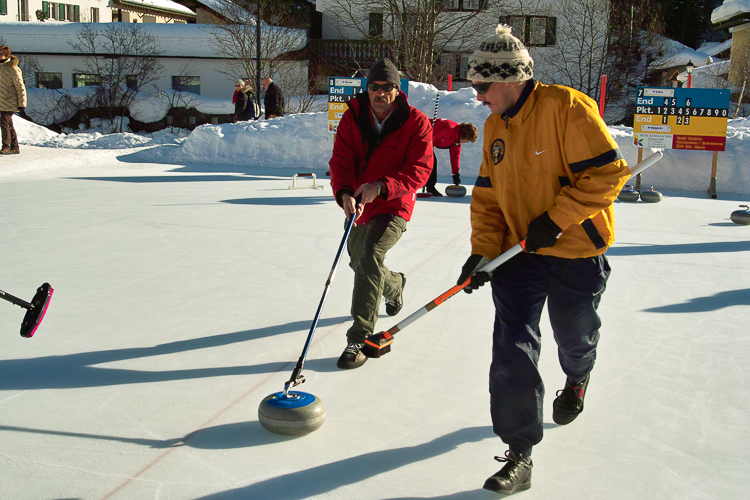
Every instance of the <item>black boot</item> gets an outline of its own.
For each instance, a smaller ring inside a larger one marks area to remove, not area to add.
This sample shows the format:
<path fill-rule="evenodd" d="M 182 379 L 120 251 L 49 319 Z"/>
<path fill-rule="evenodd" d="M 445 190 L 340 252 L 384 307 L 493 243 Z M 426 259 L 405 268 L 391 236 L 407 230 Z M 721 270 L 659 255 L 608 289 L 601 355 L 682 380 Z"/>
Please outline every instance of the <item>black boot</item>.
<path fill-rule="evenodd" d="M 495 456 L 495 460 L 507 463 L 502 469 L 485 481 L 483 488 L 488 490 L 507 495 L 526 490 L 531 487 L 532 462 L 530 458 L 521 456 L 516 457 L 512 451 L 508 450 L 505 454 L 505 458 Z"/>
<path fill-rule="evenodd" d="M 567 378 L 564 389 L 557 392 L 557 397 L 553 403 L 553 418 L 554 422 L 560 425 L 565 425 L 573 421 L 584 410 L 584 399 L 590 377 L 588 375 L 582 382 L 574 383 Z"/>
<path fill-rule="evenodd" d="M 364 343 L 349 343 L 336 363 L 339 369 L 353 369 L 362 366 L 367 361 L 367 357 L 360 351 L 364 347 Z"/>

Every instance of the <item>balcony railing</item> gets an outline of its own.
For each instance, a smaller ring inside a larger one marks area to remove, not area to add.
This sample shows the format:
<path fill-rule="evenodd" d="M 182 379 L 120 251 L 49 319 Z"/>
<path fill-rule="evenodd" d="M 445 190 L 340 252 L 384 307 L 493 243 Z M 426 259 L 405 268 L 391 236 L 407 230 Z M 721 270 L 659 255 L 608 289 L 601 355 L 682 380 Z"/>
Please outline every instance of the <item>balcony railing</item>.
<path fill-rule="evenodd" d="M 343 64 L 358 63 L 366 65 L 371 64 L 384 58 L 389 58 L 396 62 L 396 55 L 388 44 L 383 42 L 372 42 L 367 40 L 319 39 L 309 39 L 310 59 L 317 62 L 338 63 Z"/>

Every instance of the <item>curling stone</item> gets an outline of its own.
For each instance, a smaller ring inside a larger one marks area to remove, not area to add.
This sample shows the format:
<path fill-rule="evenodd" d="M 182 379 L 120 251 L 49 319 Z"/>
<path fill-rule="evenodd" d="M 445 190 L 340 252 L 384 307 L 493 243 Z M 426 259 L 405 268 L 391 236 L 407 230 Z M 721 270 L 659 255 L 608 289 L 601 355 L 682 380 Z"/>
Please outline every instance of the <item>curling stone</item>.
<path fill-rule="evenodd" d="M 323 424 L 325 417 L 325 411 L 322 401 L 314 395 L 308 393 L 290 391 L 286 397 L 282 391 L 268 396 L 261 402 L 258 412 L 259 421 L 264 428 L 273 433 L 287 435 L 303 435 L 315 431 Z"/>
<path fill-rule="evenodd" d="M 621 191 L 618 195 L 618 200 L 625 202 L 631 202 L 638 201 L 639 197 L 640 197 L 639 192 L 634 189 L 631 185 L 625 185 Z"/>
<path fill-rule="evenodd" d="M 465 187 L 461 185 L 448 185 L 445 190 L 446 195 L 450 197 L 461 197 L 465 196 L 467 191 Z"/>
<path fill-rule="evenodd" d="M 663 197 L 660 192 L 654 190 L 652 186 L 649 190 L 641 191 L 640 195 L 640 199 L 644 202 L 651 203 L 656 203 L 661 201 Z"/>
<path fill-rule="evenodd" d="M 735 223 L 743 225 L 750 225 L 750 211 L 748 205 L 740 205 L 740 208 L 744 207 L 744 210 L 737 210 L 731 213 L 731 220 Z"/>

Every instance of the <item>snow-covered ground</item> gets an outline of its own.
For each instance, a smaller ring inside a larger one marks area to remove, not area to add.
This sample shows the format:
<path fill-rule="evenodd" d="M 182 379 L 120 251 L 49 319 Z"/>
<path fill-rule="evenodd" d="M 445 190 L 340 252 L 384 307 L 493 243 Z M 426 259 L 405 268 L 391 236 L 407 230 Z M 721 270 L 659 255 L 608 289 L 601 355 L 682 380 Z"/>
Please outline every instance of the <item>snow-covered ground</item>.
<path fill-rule="evenodd" d="M 492 459 L 507 449 L 491 430 L 487 384 L 493 312 L 489 290 L 457 295 L 398 335 L 392 352 L 353 371 L 338 371 L 334 364 L 345 344 L 353 274 L 344 261 L 339 268 L 307 359 L 303 389 L 321 398 L 328 414 L 322 428 L 304 437 L 291 438 L 270 434 L 257 423 L 257 408 L 264 396 L 282 389 L 301 351 L 343 233 L 343 213 L 333 201 L 324 172 L 331 139 L 317 128 L 319 117 L 305 115 L 251 124 L 201 127 L 187 137 L 155 137 L 156 142 L 136 142 L 137 134 L 63 138 L 20 123 L 21 155 L 0 158 L 0 289 L 28 300 L 44 280 L 56 289 L 46 318 L 32 340 L 17 335 L 24 310 L 2 301 L 0 311 L 0 497 L 12 499 L 412 499 L 498 499 L 480 487 L 501 466 Z M 616 203 L 617 241 L 608 253 L 613 272 L 601 306 L 602 340 L 583 415 L 566 427 L 551 423 L 551 403 L 564 381 L 547 319 L 542 324 L 545 346 L 540 363 L 546 386 L 545 439 L 534 449 L 533 487 L 519 499 L 736 499 L 748 497 L 750 358 L 750 227 L 731 223 L 730 213 L 749 201 L 744 124 L 736 122 L 727 151 L 719 156 L 719 199 L 706 197 L 711 154 L 672 152 L 644 174 L 644 181 L 665 192 L 661 204 Z M 469 197 L 419 200 L 407 232 L 388 257 L 388 266 L 409 276 L 403 312 L 394 319 L 383 315 L 377 329 L 386 330 L 452 286 L 469 252 Z M 441 116 L 481 123 L 471 102 L 441 97 Z M 326 190 L 288 190 L 293 172 L 316 171 Z M 465 146 L 462 171 L 467 182 L 477 173 L 476 151 Z M 448 182 L 447 158 L 441 163 L 442 182 Z M 432 107 L 425 91 L 422 110 Z M 630 160 L 635 150 L 622 146 Z"/>

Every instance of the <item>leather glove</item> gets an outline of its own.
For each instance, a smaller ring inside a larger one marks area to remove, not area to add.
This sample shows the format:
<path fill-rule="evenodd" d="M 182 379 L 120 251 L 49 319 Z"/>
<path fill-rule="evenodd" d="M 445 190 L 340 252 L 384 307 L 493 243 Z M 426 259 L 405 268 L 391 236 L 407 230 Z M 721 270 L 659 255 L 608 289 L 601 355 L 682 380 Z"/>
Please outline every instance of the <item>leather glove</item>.
<path fill-rule="evenodd" d="M 475 290 L 487 283 L 492 278 L 489 272 L 474 272 L 476 271 L 490 262 L 486 257 L 478 254 L 472 254 L 467 260 L 462 269 L 461 274 L 457 282 L 457 285 L 462 285 L 471 275 L 471 280 L 469 284 L 463 288 L 464 292 L 470 294 Z"/>
<path fill-rule="evenodd" d="M 526 244 L 525 248 L 528 253 L 535 253 L 538 249 L 543 248 L 551 247 L 555 245 L 561 233 L 561 228 L 554 223 L 549 216 L 547 211 L 533 220 L 529 225 L 526 238 Z"/>
<path fill-rule="evenodd" d="M 453 183 L 456 185 L 460 185 L 461 181 L 460 174 L 458 173 L 454 173 L 456 174 L 452 174 Z"/>

